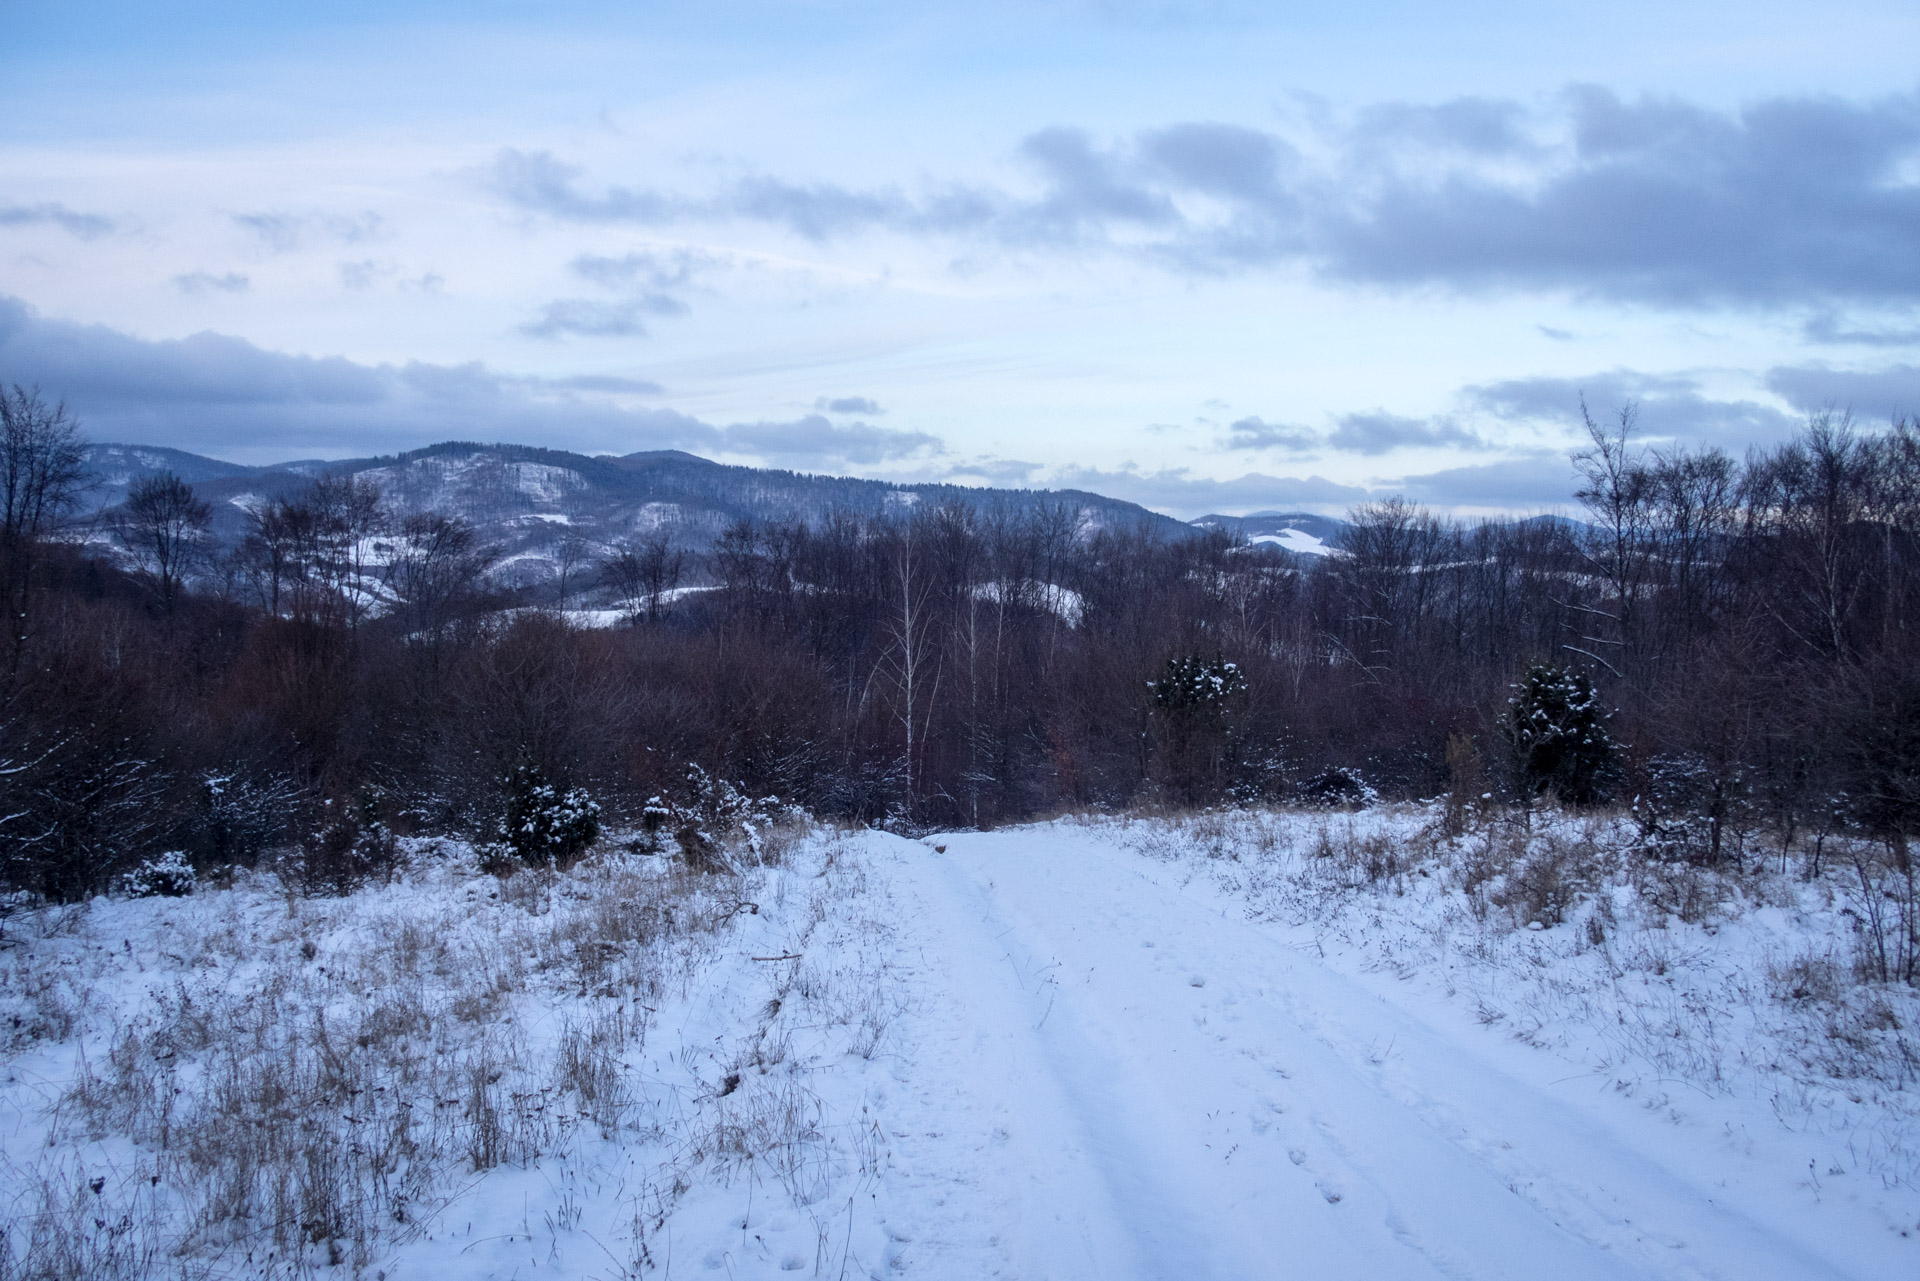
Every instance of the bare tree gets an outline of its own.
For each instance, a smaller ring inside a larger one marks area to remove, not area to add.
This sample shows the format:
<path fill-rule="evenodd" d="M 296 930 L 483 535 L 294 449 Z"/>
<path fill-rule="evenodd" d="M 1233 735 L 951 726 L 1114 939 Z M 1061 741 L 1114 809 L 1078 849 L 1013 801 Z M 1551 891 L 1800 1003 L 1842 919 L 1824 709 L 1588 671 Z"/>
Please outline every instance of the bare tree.
<path fill-rule="evenodd" d="M 191 486 L 169 471 L 135 481 L 114 527 L 115 537 L 136 561 L 168 615 L 174 611 L 177 594 L 194 561 L 203 553 L 203 541 L 212 519 L 212 504 L 197 497 Z"/>
<path fill-rule="evenodd" d="M 1608 586 L 1608 609 L 1569 602 L 1570 608 L 1595 626 L 1576 628 L 1581 644 L 1564 643 L 1563 648 L 1587 658 L 1619 676 L 1630 662 L 1649 565 L 1651 481 L 1646 461 L 1631 443 L 1639 408 L 1631 402 L 1618 410 L 1614 427 L 1603 427 L 1594 421 L 1583 398 L 1580 413 L 1592 446 L 1573 454 L 1572 462 L 1583 483 L 1576 495 L 1593 516 L 1593 532 L 1582 550 Z"/>
<path fill-rule="evenodd" d="M 573 574 L 589 557 L 590 548 L 588 542 L 576 532 L 568 531 L 555 544 L 554 559 L 557 569 L 558 608 L 566 610 L 569 599 L 569 580 Z"/>
<path fill-rule="evenodd" d="M 410 515 L 401 522 L 384 578 L 437 665 L 444 635 L 465 602 L 471 600 L 486 569 L 498 556 L 498 548 L 482 546 L 473 527 L 461 518 L 433 512 Z"/>
<path fill-rule="evenodd" d="M 28 635 L 31 601 L 42 542 L 76 509 L 85 484 L 84 444 L 76 421 L 63 404 L 49 405 L 37 389 L 14 384 L 0 390 L 0 590 L 6 612 L 10 670 L 17 670 L 21 649 Z"/>
<path fill-rule="evenodd" d="M 672 602 L 684 571 L 684 554 L 671 547 L 666 536 L 656 536 L 643 544 L 638 552 L 625 546 L 602 563 L 603 573 L 630 622 L 662 623 L 670 614 Z"/>

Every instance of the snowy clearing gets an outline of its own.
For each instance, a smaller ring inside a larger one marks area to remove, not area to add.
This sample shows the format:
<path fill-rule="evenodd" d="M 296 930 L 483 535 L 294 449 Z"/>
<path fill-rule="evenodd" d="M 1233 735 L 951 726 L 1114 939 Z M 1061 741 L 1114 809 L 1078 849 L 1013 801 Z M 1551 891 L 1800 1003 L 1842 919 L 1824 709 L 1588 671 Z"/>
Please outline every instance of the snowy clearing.
<path fill-rule="evenodd" d="M 1249 537 L 1248 542 L 1255 545 L 1276 545 L 1298 554 L 1324 556 L 1333 554 L 1333 550 L 1320 538 L 1303 530 L 1287 529 L 1278 534 L 1259 534 Z"/>
<path fill-rule="evenodd" d="M 1066 823 L 911 840 L 880 833 L 783 837 L 723 875 L 609 847 L 566 873 L 482 874 L 463 845 L 418 840 L 397 880 L 340 898 L 297 898 L 266 873 L 180 899 L 119 899 L 11 916 L 0 956 L 0 1024 L 10 1038 L 0 1096 L 8 1276 L 753 1277 L 1893 1277 L 1920 1271 L 1920 1198 L 1906 1037 L 1917 1004 L 1904 988 L 1834 990 L 1817 1009 L 1775 990 L 1845 943 L 1844 901 L 1784 879 L 1676 916 L 1664 884 L 1635 887 L 1596 869 L 1586 893 L 1544 913 L 1528 879 L 1546 855 L 1602 859 L 1605 823 L 1560 821 L 1523 840 L 1490 828 L 1442 840 L 1426 810 Z M 1501 841 L 1517 861 L 1489 873 Z"/>

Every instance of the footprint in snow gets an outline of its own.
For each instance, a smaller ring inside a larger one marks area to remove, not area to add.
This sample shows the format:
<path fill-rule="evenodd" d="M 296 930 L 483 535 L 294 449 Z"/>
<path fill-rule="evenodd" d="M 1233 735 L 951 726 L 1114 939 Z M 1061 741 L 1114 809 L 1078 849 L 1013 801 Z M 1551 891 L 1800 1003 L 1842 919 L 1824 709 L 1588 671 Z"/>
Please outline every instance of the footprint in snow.
<path fill-rule="evenodd" d="M 1328 1204 L 1338 1204 L 1343 1198 L 1342 1192 L 1327 1182 L 1323 1180 L 1316 1182 L 1315 1186 Z"/>
<path fill-rule="evenodd" d="M 1203 988 L 1206 984 L 1206 979 L 1203 975 L 1191 975 L 1188 981 L 1190 986 L 1196 988 Z"/>

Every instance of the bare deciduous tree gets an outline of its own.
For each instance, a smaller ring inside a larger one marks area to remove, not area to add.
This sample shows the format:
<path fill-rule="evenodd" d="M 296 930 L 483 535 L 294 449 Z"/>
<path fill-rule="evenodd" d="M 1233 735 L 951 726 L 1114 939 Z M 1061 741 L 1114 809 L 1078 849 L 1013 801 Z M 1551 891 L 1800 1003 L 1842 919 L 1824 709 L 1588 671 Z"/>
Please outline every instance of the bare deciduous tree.
<path fill-rule="evenodd" d="M 191 486 L 169 471 L 134 481 L 114 526 L 115 536 L 133 558 L 158 597 L 165 613 L 172 614 L 182 582 L 204 550 L 204 540 L 212 518 L 212 504 L 197 497 Z"/>
<path fill-rule="evenodd" d="M 6 610 L 10 670 L 16 670 L 31 621 L 31 603 L 42 542 L 77 508 L 86 481 L 84 446 L 77 422 L 63 404 L 49 404 L 37 389 L 14 384 L 0 389 L 0 606 Z"/>

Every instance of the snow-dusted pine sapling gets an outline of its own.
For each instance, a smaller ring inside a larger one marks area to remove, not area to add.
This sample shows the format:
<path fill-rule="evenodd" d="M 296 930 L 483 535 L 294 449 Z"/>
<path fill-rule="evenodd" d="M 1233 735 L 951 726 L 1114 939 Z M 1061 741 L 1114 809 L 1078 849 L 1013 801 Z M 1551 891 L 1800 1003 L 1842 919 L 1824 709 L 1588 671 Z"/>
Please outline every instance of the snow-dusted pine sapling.
<path fill-rule="evenodd" d="M 1569 804 L 1591 805 L 1604 799 L 1617 772 L 1618 748 L 1604 725 L 1609 714 L 1602 710 L 1592 683 L 1582 672 L 1554 665 L 1538 663 L 1530 668 L 1510 702 L 1506 731 L 1518 787 L 1530 800 L 1551 793 Z"/>
<path fill-rule="evenodd" d="M 196 872 L 182 851 L 170 851 L 143 861 L 125 876 L 123 884 L 127 893 L 134 897 L 182 897 L 192 893 L 196 884 Z"/>
<path fill-rule="evenodd" d="M 1365 809 L 1379 802 L 1379 792 L 1367 782 L 1358 770 L 1343 766 L 1334 766 L 1305 781 L 1299 787 L 1299 799 L 1305 804 L 1328 808 Z"/>
<path fill-rule="evenodd" d="M 1218 797 L 1223 787 L 1225 768 L 1236 746 L 1234 716 L 1248 687 L 1239 666 L 1217 654 L 1210 658 L 1189 654 L 1169 659 L 1161 676 L 1148 682 L 1160 771 L 1180 800 L 1189 805 L 1204 804 Z"/>
<path fill-rule="evenodd" d="M 535 764 L 523 763 L 515 767 L 505 779 L 506 805 L 498 836 L 500 846 L 529 865 L 566 864 L 597 840 L 600 832 L 600 808 L 582 788 L 558 789 Z"/>

